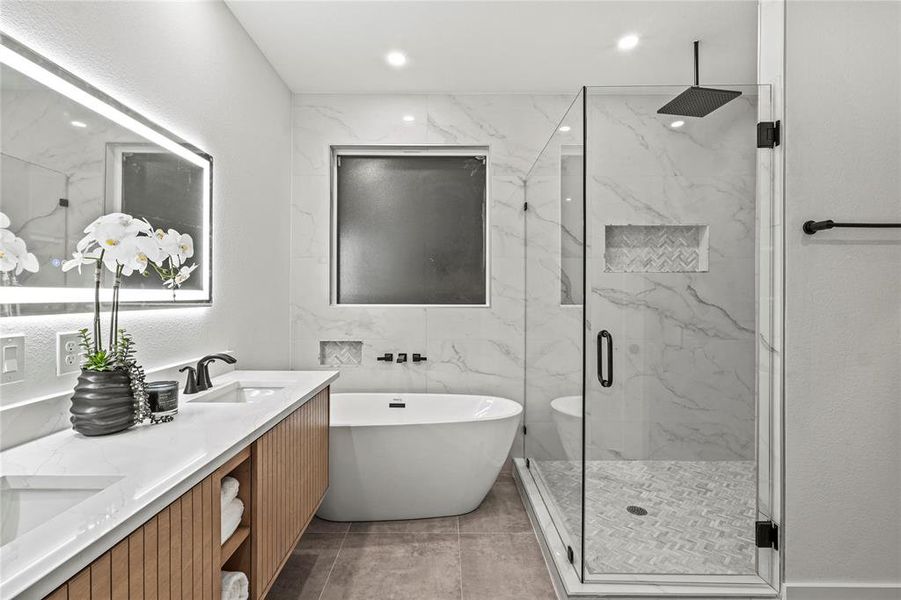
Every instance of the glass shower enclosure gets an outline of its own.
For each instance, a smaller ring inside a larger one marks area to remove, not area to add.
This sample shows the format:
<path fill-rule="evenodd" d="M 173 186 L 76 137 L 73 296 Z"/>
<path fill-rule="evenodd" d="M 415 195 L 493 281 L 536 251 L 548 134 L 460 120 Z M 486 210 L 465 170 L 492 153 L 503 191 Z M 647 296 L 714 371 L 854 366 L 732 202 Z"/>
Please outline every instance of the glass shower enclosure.
<path fill-rule="evenodd" d="M 586 87 L 579 93 L 526 177 L 525 244 L 526 315 L 524 457 L 518 464 L 531 504 L 548 517 L 541 523 L 547 546 L 558 549 L 558 571 L 583 583 L 740 586 L 757 592 L 778 584 L 777 550 L 757 545 L 774 516 L 773 447 L 773 395 L 779 384 L 773 365 L 778 301 L 774 247 L 778 230 L 773 201 L 773 149 L 758 147 L 758 123 L 771 121 L 771 90 L 763 85 L 729 86 L 741 95 L 702 118 L 667 115 L 656 111 L 686 88 L 669 86 Z"/>

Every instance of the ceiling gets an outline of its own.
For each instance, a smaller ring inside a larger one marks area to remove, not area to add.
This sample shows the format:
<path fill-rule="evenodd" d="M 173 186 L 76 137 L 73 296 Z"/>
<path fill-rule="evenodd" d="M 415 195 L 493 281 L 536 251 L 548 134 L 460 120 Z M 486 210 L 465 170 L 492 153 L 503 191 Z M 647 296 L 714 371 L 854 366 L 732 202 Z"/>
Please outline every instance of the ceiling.
<path fill-rule="evenodd" d="M 487 92 L 571 92 L 583 85 L 688 84 L 693 80 L 691 41 L 701 39 L 701 84 L 756 82 L 757 0 L 572 1 L 560 0 L 530 1 L 423 0 L 413 1 L 320 1 L 226 0 L 229 7 L 290 88 L 297 93 L 434 92 L 470 93 Z M 630 32 L 642 38 L 636 49 L 624 53 L 616 48 L 617 39 Z M 393 50 L 402 50 L 410 59 L 404 68 L 389 67 L 384 55 Z"/>

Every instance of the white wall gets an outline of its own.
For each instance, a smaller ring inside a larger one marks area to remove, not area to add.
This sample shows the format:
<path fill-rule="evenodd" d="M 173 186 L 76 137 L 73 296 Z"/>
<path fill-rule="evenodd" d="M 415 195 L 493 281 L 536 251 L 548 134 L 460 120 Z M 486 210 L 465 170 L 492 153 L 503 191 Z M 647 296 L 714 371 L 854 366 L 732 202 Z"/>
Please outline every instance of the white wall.
<path fill-rule="evenodd" d="M 816 588 L 800 598 L 897 598 L 901 587 L 901 230 L 833 230 L 809 236 L 800 233 L 802 223 L 808 219 L 846 221 L 901 221 L 901 2 L 815 2 L 789 1 L 786 19 L 786 243 L 787 247 L 786 374 L 786 507 L 785 524 L 786 579 L 792 599 L 792 587 L 835 582 L 874 584 L 876 589 L 838 591 L 836 597 Z"/>
<path fill-rule="evenodd" d="M 123 312 L 119 320 L 136 338 L 139 359 L 147 369 L 223 349 L 234 349 L 242 367 L 288 368 L 289 362 L 288 274 L 291 137 L 291 94 L 224 4 L 217 2 L 3 2 L 0 24 L 4 31 L 151 119 L 212 154 L 214 160 L 213 307 Z M 2 331 L 26 334 L 26 382 L 2 386 L 2 405 L 71 389 L 74 376 L 55 376 L 55 332 L 76 330 L 89 322 L 87 314 L 4 319 Z"/>

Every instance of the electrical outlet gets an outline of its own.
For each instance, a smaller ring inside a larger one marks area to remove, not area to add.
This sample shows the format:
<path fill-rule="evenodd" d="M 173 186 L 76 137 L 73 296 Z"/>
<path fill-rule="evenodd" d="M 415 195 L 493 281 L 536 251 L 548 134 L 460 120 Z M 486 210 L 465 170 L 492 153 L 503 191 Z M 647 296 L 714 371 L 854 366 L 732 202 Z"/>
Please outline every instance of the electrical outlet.
<path fill-rule="evenodd" d="M 80 336 L 79 332 L 57 332 L 57 376 L 80 371 L 81 350 L 79 346 Z"/>
<path fill-rule="evenodd" d="M 13 383 L 24 380 L 25 370 L 25 335 L 11 335 L 0 338 L 0 383 L 4 384 Z"/>

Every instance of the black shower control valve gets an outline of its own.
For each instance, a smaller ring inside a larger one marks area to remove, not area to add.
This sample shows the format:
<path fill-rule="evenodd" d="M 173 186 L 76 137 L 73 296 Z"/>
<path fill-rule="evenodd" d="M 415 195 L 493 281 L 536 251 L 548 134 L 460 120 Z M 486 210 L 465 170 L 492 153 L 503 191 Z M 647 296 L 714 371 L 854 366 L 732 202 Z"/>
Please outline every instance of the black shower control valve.
<path fill-rule="evenodd" d="M 407 354 L 405 353 L 398 353 L 397 358 L 397 363 L 406 363 L 407 361 Z"/>
<path fill-rule="evenodd" d="M 391 353 L 384 353 L 384 354 L 376 359 L 378 361 L 389 362 L 393 362 L 393 354 Z"/>
<path fill-rule="evenodd" d="M 427 357 L 422 355 L 418 353 L 413 353 L 412 356 L 412 360 L 415 364 L 416 363 L 427 361 Z"/>

